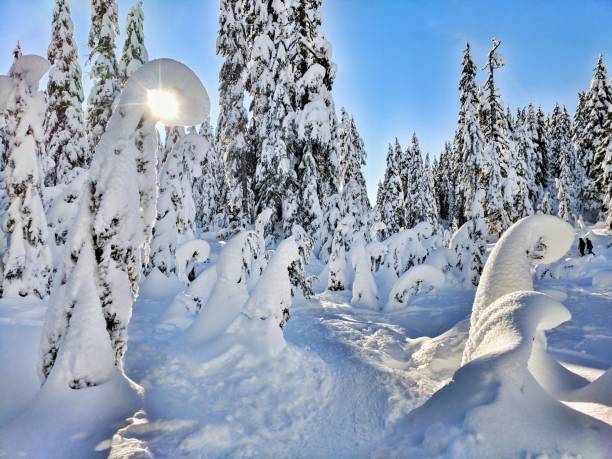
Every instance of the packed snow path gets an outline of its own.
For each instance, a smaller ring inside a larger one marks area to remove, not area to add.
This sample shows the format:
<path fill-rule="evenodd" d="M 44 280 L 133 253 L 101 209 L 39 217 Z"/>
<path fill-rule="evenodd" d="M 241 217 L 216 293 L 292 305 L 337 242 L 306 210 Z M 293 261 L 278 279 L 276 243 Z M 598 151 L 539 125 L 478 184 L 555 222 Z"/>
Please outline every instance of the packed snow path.
<path fill-rule="evenodd" d="M 154 457 L 189 457 L 203 451 L 222 456 L 298 456 L 306 451 L 310 457 L 327 457 L 332 449 L 335 457 L 369 456 L 373 445 L 379 443 L 398 419 L 423 402 L 449 378 L 459 362 L 467 328 L 465 323 L 446 339 L 447 348 L 421 351 L 423 362 L 417 367 L 410 361 L 411 355 L 429 341 L 420 337 L 424 335 L 437 336 L 468 315 L 472 300 L 470 292 L 449 292 L 456 300 L 451 302 L 442 296 L 433 304 L 393 314 L 380 314 L 349 307 L 347 295 L 325 295 L 294 307 L 285 335 L 290 345 L 285 362 L 265 363 L 259 368 L 243 373 L 238 369 L 240 356 L 225 356 L 218 362 L 202 362 L 175 353 L 182 344 L 178 334 L 158 325 L 168 299 L 142 299 L 136 304 L 130 330 L 131 341 L 126 363 L 127 374 L 145 388 L 144 407 L 148 423 L 133 419 L 134 424 L 120 432 L 121 440 L 115 440 L 115 455 L 134 447 L 127 439 L 139 439 Z M 426 367 L 435 358 L 439 364 Z"/>

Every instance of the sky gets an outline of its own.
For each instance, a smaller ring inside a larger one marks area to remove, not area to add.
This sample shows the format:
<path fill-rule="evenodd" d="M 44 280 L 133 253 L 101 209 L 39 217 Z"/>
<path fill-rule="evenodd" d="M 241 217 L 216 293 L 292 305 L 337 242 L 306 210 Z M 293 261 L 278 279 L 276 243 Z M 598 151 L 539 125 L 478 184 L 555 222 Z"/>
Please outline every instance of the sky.
<path fill-rule="evenodd" d="M 514 110 L 531 102 L 549 111 L 557 101 L 573 113 L 579 90 L 587 89 L 597 56 L 602 52 L 612 66 L 612 0 L 343 0 L 323 0 L 323 30 L 331 44 L 338 71 L 333 92 L 338 111 L 343 106 L 353 115 L 366 146 L 368 161 L 365 170 L 370 196 L 374 198 L 377 183 L 384 173 L 387 146 L 396 136 L 405 147 L 415 131 L 419 138 L 423 151 L 438 156 L 447 140 L 452 139 L 456 125 L 458 106 L 458 83 L 463 47 L 470 42 L 478 68 L 482 68 L 492 37 L 502 39 L 501 51 L 507 65 L 497 73 L 496 80 L 504 102 Z M 218 113 L 218 73 L 222 61 L 215 53 L 218 0 L 144 0 L 146 44 L 151 58 L 169 57 L 185 62 L 200 76 L 213 101 L 213 123 Z M 17 41 L 21 41 L 24 53 L 45 54 L 49 40 L 53 0 L 0 0 L 0 74 L 8 70 L 12 61 L 11 53 Z M 88 0 L 70 0 L 81 58 L 85 66 L 90 13 Z M 127 9 L 137 0 L 118 0 L 122 28 Z"/>

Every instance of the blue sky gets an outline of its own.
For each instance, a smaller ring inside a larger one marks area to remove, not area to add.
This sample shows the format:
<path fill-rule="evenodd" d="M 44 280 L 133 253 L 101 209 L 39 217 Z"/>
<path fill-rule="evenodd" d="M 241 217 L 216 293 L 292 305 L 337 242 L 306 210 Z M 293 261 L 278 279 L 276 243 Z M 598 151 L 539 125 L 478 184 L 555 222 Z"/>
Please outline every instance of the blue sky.
<path fill-rule="evenodd" d="M 417 133 L 424 151 L 437 155 L 454 132 L 458 106 L 457 84 L 463 47 L 467 40 L 471 43 L 477 65 L 481 68 L 492 36 L 500 37 L 506 66 L 498 72 L 498 83 L 505 102 L 513 108 L 533 102 L 549 111 L 557 100 L 573 111 L 578 90 L 587 88 L 597 55 L 602 52 L 612 66 L 612 0 L 536 0 L 490 1 L 376 0 L 324 0 L 323 12 L 324 30 L 333 47 L 334 59 L 339 68 L 333 94 L 338 108 L 343 105 L 354 115 L 368 152 L 366 175 L 371 196 L 375 193 L 377 182 L 384 172 L 387 143 L 397 136 L 403 145 L 407 145 L 413 130 Z M 218 0 L 145 0 L 145 31 L 147 44 L 151 57 L 171 57 L 185 62 L 197 72 L 208 89 L 214 104 L 213 119 L 217 113 L 217 77 L 221 61 L 215 54 Z M 21 40 L 24 52 L 44 54 L 48 45 L 53 0 L 0 0 L 0 72 L 8 70 L 11 60 L 10 54 L 17 40 Z M 78 42 L 83 60 L 86 55 L 89 12 L 89 0 L 71 0 Z M 118 0 L 122 22 L 128 8 L 135 0 Z"/>

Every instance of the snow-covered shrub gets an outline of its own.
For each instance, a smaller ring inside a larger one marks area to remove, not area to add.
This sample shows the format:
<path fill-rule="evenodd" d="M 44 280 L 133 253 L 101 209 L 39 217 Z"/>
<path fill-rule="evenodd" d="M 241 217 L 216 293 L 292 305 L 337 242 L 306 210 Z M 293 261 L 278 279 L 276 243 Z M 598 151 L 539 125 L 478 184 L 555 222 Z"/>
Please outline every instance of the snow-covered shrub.
<path fill-rule="evenodd" d="M 410 268 L 415 265 L 423 263 L 430 251 L 439 245 L 438 237 L 434 234 L 433 226 L 426 222 L 418 223 L 414 228 L 407 230 L 403 230 L 393 235 L 383 242 L 387 247 L 387 253 L 385 259 L 384 265 L 386 269 L 394 271 L 396 276 L 400 276 Z"/>
<path fill-rule="evenodd" d="M 237 319 L 228 329 L 228 333 L 236 333 L 251 346 L 259 344 L 260 351 L 269 353 L 273 355 L 279 352 L 285 345 L 282 329 L 290 318 L 290 309 L 292 302 L 292 293 L 293 283 L 291 277 L 291 269 L 300 259 L 297 245 L 292 237 L 281 242 L 275 251 L 241 311 Z"/>
<path fill-rule="evenodd" d="M 207 241 L 195 239 L 183 244 L 176 249 L 176 273 L 179 280 L 186 283 L 195 280 L 195 268 L 197 263 L 202 263 L 208 260 L 210 253 L 210 246 Z"/>
<path fill-rule="evenodd" d="M 445 281 L 444 273 L 436 267 L 426 264 L 414 266 L 404 273 L 394 284 L 389 294 L 389 299 L 386 308 L 391 309 L 399 308 L 405 305 L 408 298 L 416 295 L 422 292 L 426 292 L 430 291 L 434 288 L 439 288 L 443 286 Z"/>
<path fill-rule="evenodd" d="M 380 309 L 378 302 L 379 298 L 377 285 L 372 273 L 372 258 L 367 249 L 364 237 L 361 235 L 357 235 L 354 240 L 351 256 L 351 262 L 354 273 L 354 278 L 352 286 L 352 295 L 351 304 L 355 306 L 376 310 Z"/>
<path fill-rule="evenodd" d="M 57 185 L 55 188 L 58 192 L 51 201 L 47 214 L 47 220 L 51 238 L 57 246 L 63 246 L 67 241 L 69 232 L 79 207 L 79 201 L 81 197 L 81 191 L 87 178 L 87 173 L 84 172 L 77 176 L 67 185 Z"/>
<path fill-rule="evenodd" d="M 533 283 L 530 264 L 543 264 L 555 261 L 565 254 L 574 240 L 574 232 L 571 226 L 559 218 L 548 215 L 538 215 L 521 219 L 507 230 L 497 243 L 491 253 L 483 271 L 474 301 L 470 322 L 471 324 L 470 333 L 463 357 L 464 364 L 473 359 L 472 354 L 478 343 L 474 338 L 477 334 L 481 323 L 487 316 L 494 312 L 492 305 L 497 299 L 509 293 L 517 291 L 533 291 Z"/>
<path fill-rule="evenodd" d="M 351 217 L 346 217 L 339 222 L 335 231 L 331 249 L 331 253 L 328 265 L 329 274 L 328 285 L 328 289 L 332 291 L 345 290 L 350 284 L 352 275 L 351 268 L 348 257 L 350 252 L 354 236 L 353 231 L 354 219 Z"/>
<path fill-rule="evenodd" d="M 242 231 L 227 242 L 219 256 L 216 265 L 217 278 L 213 289 L 207 302 L 188 332 L 192 339 L 203 341 L 213 339 L 221 335 L 240 313 L 244 304 L 248 298 L 250 286 L 256 283 L 259 278 L 261 261 L 264 256 L 262 248 L 260 235 L 254 231 Z"/>

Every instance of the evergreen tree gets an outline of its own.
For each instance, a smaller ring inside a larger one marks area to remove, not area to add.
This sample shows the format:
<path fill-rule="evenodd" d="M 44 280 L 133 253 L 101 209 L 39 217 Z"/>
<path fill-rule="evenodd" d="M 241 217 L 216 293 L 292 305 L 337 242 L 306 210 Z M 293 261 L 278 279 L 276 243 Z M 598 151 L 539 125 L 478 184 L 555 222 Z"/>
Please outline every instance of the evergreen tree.
<path fill-rule="evenodd" d="M 292 21 L 296 29 L 292 40 L 294 44 L 290 57 L 294 71 L 295 90 L 292 97 L 295 103 L 297 143 L 294 147 L 300 159 L 295 162 L 302 164 L 302 172 L 306 171 L 305 163 L 311 161 L 303 156 L 312 157 L 316 166 L 316 176 L 301 174 L 300 189 L 305 190 L 304 182 L 310 182 L 316 178 L 317 184 L 317 199 L 325 213 L 331 196 L 338 192 L 339 166 L 339 156 L 337 148 L 337 131 L 338 123 L 331 91 L 336 74 L 336 66 L 331 60 L 331 46 L 321 31 L 321 0 L 295 0 Z"/>
<path fill-rule="evenodd" d="M 603 61 L 603 56 L 600 55 L 595 68 L 591 86 L 586 98 L 587 112 L 587 119 L 586 132 L 588 136 L 587 145 L 588 152 L 586 158 L 588 175 L 594 181 L 600 196 L 599 202 L 603 201 L 604 194 L 607 188 L 604 178 L 606 174 L 604 167 L 608 144 L 612 141 L 612 85 L 608 79 L 606 68 Z"/>
<path fill-rule="evenodd" d="M 424 164 L 418 140 L 415 133 L 413 134 L 411 146 L 406 152 L 407 160 L 404 167 L 407 172 L 407 176 L 404 187 L 404 198 L 405 220 L 406 228 L 411 228 L 421 222 L 426 221 L 433 224 L 437 223 L 437 210 L 429 205 L 434 203 L 434 196 L 433 191 L 430 187 L 429 177 Z"/>
<path fill-rule="evenodd" d="M 90 50 L 89 61 L 91 65 L 91 77 L 93 84 L 88 100 L 87 113 L 87 130 L 89 145 L 89 151 L 93 152 L 100 138 L 105 131 L 112 112 L 114 101 L 119 92 L 118 67 L 115 50 L 116 44 L 116 38 L 119 32 L 116 0 L 91 0 L 91 26 L 88 43 Z"/>
<path fill-rule="evenodd" d="M 42 298 L 49 294 L 52 265 L 47 223 L 41 197 L 41 190 L 43 175 L 40 169 L 40 160 L 44 147 L 43 117 L 44 113 L 44 95 L 38 91 L 38 81 L 32 81 L 29 75 L 27 59 L 43 59 L 36 56 L 22 56 L 19 47 L 15 53 L 15 60 L 10 71 L 13 86 L 13 90 L 7 111 L 7 133 L 9 141 L 6 159 L 5 178 L 9 204 L 5 217 L 3 228 L 8 240 L 8 245 L 3 257 L 3 273 L 2 292 L 3 296 L 24 296 L 32 294 Z"/>
<path fill-rule="evenodd" d="M 406 228 L 405 213 L 405 203 L 403 187 L 400 172 L 401 147 L 395 148 L 389 144 L 385 174 L 382 188 L 382 192 L 380 213 L 382 222 L 387 226 L 385 232 L 387 236 L 397 233 L 402 229 Z M 396 147 L 400 145 L 396 138 Z"/>
<path fill-rule="evenodd" d="M 581 91 L 578 95 L 578 102 L 571 128 L 571 134 L 573 146 L 576 152 L 576 167 L 575 174 L 580 187 L 577 193 L 577 198 L 578 202 L 576 211 L 581 215 L 585 216 L 589 219 L 595 218 L 599 212 L 599 197 L 594 180 L 591 177 L 588 172 L 591 166 L 591 136 L 589 130 L 587 132 L 588 118 L 587 94 Z"/>
<path fill-rule="evenodd" d="M 440 218 L 448 221 L 452 220 L 452 215 L 454 214 L 455 188 L 450 170 L 453 157 L 452 145 L 448 141 L 445 145 L 444 150 L 441 154 L 439 160 L 434 160 L 433 169 L 435 194 Z"/>
<path fill-rule="evenodd" d="M 48 59 L 52 66 L 47 85 L 47 106 L 44 125 L 47 161 L 42 162 L 49 164 L 50 168 L 44 171 L 44 185 L 51 186 L 59 183 L 68 184 L 88 166 L 89 153 L 84 126 L 82 76 L 77 45 L 74 39 L 74 29 L 69 5 L 66 0 L 56 0 L 53 13 L 51 42 L 48 51 Z"/>
<path fill-rule="evenodd" d="M 217 231 L 225 227 L 226 221 L 225 215 L 226 207 L 226 190 L 225 183 L 224 166 L 215 145 L 211 126 L 208 122 L 202 126 L 200 135 L 205 139 L 206 146 L 202 159 L 203 163 L 201 176 L 195 180 L 194 189 L 194 197 L 196 205 L 196 227 L 199 234 L 209 231 Z"/>
<path fill-rule="evenodd" d="M 134 6 L 129 9 L 126 20 L 126 38 L 123 47 L 121 59 L 119 63 L 119 75 L 123 85 L 131 75 L 141 66 L 149 60 L 148 52 L 144 43 L 144 23 L 143 2 L 140 0 Z"/>
<path fill-rule="evenodd" d="M 217 128 L 217 145 L 227 166 L 229 222 L 233 228 L 240 228 L 252 222 L 254 201 L 252 178 L 254 174 L 255 160 L 246 143 L 247 116 L 244 107 L 244 77 L 248 53 L 247 37 L 244 25 L 245 19 L 244 0 L 222 0 L 220 4 L 219 31 L 217 41 L 217 53 L 223 57 L 224 61 L 219 75 L 220 83 L 219 89 L 220 109 Z"/>
<path fill-rule="evenodd" d="M 367 226 L 370 213 L 370 204 L 367 192 L 366 182 L 361 169 L 366 163 L 366 153 L 363 142 L 358 132 L 354 119 L 343 108 L 341 111 L 341 123 L 339 131 L 339 147 L 341 158 L 341 171 L 340 184 L 342 192 L 342 203 L 345 208 L 343 215 L 353 217 L 356 231 Z"/>
<path fill-rule="evenodd" d="M 282 1 L 268 5 L 267 24 L 259 26 L 263 31 L 255 38 L 249 67 L 250 87 L 254 90 L 252 128 L 254 134 L 257 151 L 257 164 L 255 175 L 256 209 L 258 213 L 268 208 L 273 210 L 273 223 L 282 223 L 282 231 L 285 236 L 289 236 L 296 221 L 298 208 L 297 182 L 297 174 L 293 166 L 295 162 L 292 157 L 290 147 L 292 140 L 291 124 L 293 119 L 293 108 L 291 104 L 291 96 L 294 86 L 292 65 L 290 59 L 290 49 L 293 30 L 293 26 L 290 20 L 291 11 Z"/>
<path fill-rule="evenodd" d="M 159 198 L 157 202 L 157 219 L 151 244 L 151 253 L 150 268 L 156 267 L 167 276 L 176 272 L 176 250 L 183 244 L 194 239 L 196 231 L 195 223 L 196 215 L 196 206 L 193 196 L 194 175 L 199 175 L 202 170 L 201 164 L 208 152 L 210 146 L 203 137 L 196 134 L 190 134 L 183 137 L 174 146 L 162 168 L 160 175 Z"/>
<path fill-rule="evenodd" d="M 467 223 L 468 227 L 469 247 L 470 258 L 467 268 L 468 275 L 472 285 L 477 286 L 479 282 L 486 259 L 486 249 L 487 227 L 484 216 L 483 204 L 485 195 L 484 189 L 476 190 L 469 214 L 469 219 Z"/>
<path fill-rule="evenodd" d="M 606 224 L 609 230 L 612 230 L 612 141 L 608 145 L 606 155 L 604 159 L 603 170 L 604 168 L 603 181 L 605 186 L 604 193 L 604 207 L 607 211 Z"/>
<path fill-rule="evenodd" d="M 431 223 L 434 227 L 438 227 L 438 219 L 439 213 L 436 199 L 435 198 L 435 192 L 434 179 L 429 154 L 426 154 L 425 159 L 423 173 L 421 177 L 425 208 L 424 221 Z"/>
<path fill-rule="evenodd" d="M 487 78 L 484 88 L 486 96 L 481 108 L 481 118 L 483 125 L 483 130 L 487 144 L 486 156 L 488 160 L 488 189 L 485 204 L 485 211 L 490 234 L 500 234 L 508 228 L 510 224 L 509 210 L 512 208 L 511 195 L 506 191 L 510 156 L 510 141 L 508 137 L 508 124 L 504 109 L 497 91 L 494 78 L 495 70 L 503 66 L 503 58 L 496 52 L 502 42 L 494 38 L 492 47 L 488 54 L 487 65 Z"/>
<path fill-rule="evenodd" d="M 456 203 L 453 207 L 452 216 L 457 218 L 459 224 L 463 223 L 468 216 L 470 208 L 464 204 L 473 202 L 476 191 L 486 186 L 488 179 L 487 175 L 488 167 L 487 160 L 484 154 L 484 135 L 481 129 L 479 118 L 480 106 L 477 85 L 475 80 L 476 74 L 476 67 L 471 56 L 469 44 L 467 44 L 464 53 L 461 77 L 459 85 L 460 95 L 460 104 L 459 123 L 453 147 L 455 160 L 451 166 L 451 170 L 454 174 L 456 182 L 452 192 L 455 196 Z"/>

